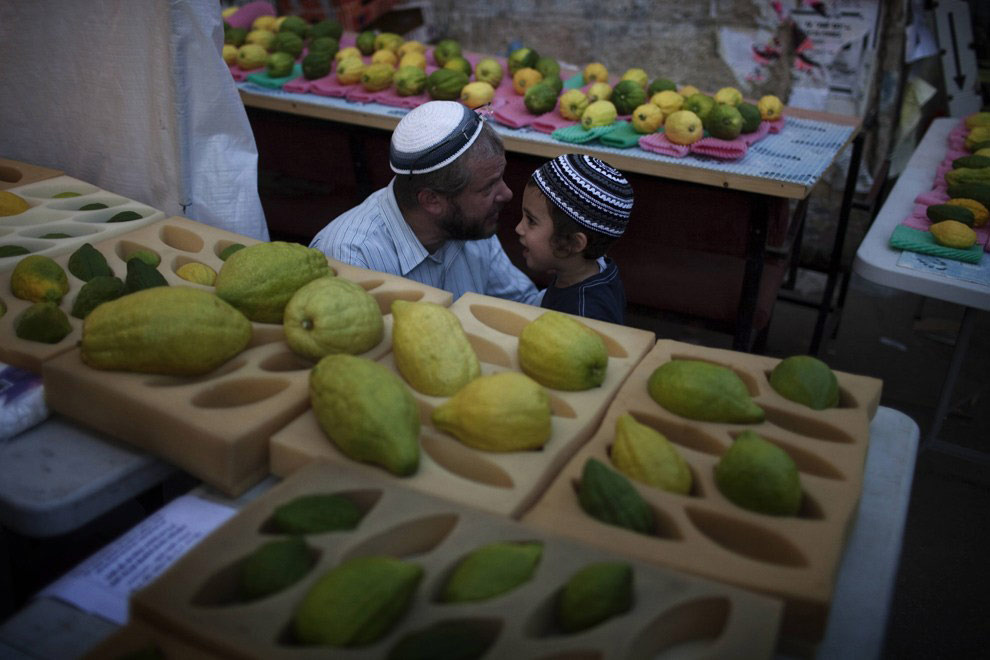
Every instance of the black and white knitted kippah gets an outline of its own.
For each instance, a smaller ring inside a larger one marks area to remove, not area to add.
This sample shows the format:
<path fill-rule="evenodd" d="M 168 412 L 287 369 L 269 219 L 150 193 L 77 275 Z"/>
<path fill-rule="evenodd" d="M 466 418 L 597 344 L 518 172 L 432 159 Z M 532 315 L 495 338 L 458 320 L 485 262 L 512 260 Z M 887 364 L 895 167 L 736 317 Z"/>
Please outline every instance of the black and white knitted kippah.
<path fill-rule="evenodd" d="M 578 154 L 563 154 L 544 164 L 534 172 L 533 179 L 544 194 L 569 217 L 585 227 L 613 237 L 620 237 L 624 232 L 629 220 L 633 203 L 633 189 L 622 173 L 601 160 L 590 156 Z"/>
<path fill-rule="evenodd" d="M 482 129 L 482 119 L 477 113 L 461 103 L 452 101 L 430 101 L 414 108 L 402 118 L 394 130 L 391 138 L 389 156 L 391 169 L 398 174 L 419 174 L 433 171 L 453 162 L 474 143 Z"/>

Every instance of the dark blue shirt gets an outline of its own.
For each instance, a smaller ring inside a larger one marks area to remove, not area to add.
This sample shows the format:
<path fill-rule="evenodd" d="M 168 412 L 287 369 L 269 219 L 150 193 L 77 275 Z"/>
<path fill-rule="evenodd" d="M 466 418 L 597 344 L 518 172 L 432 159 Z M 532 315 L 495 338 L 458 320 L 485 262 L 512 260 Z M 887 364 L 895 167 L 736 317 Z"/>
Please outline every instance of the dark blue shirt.
<path fill-rule="evenodd" d="M 547 288 L 541 306 L 545 308 L 613 323 L 624 324 L 624 315 L 626 304 L 624 289 L 616 262 L 605 257 L 606 268 L 599 273 L 571 286 L 562 288 L 552 285 Z"/>

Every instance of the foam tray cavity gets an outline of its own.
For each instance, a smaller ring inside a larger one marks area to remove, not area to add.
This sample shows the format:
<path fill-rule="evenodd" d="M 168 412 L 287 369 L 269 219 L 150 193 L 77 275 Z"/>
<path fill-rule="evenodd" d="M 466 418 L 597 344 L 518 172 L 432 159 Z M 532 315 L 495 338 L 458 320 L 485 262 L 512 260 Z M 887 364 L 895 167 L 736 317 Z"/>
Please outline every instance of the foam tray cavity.
<path fill-rule="evenodd" d="M 528 506 L 573 453 L 593 433 L 607 406 L 633 368 L 655 343 L 654 333 L 589 319 L 581 319 L 604 338 L 609 354 L 606 379 L 601 387 L 581 392 L 549 390 L 552 409 L 552 434 L 548 443 L 539 451 L 497 453 L 475 450 L 433 427 L 429 416 L 446 398 L 426 396 L 410 388 L 420 407 L 422 425 L 420 438 L 422 450 L 418 472 L 401 480 L 411 487 L 504 515 L 517 516 Z M 518 356 L 518 337 L 524 325 L 546 312 L 542 308 L 472 293 L 461 296 L 450 308 L 459 319 L 481 363 L 483 375 L 505 370 L 520 371 Z M 284 477 L 313 460 L 329 460 L 371 472 L 384 472 L 378 468 L 356 463 L 337 450 L 318 425 L 313 410 L 309 410 L 273 437 L 271 447 L 272 473 Z M 390 352 L 380 361 L 398 374 L 393 356 Z"/>
<path fill-rule="evenodd" d="M 62 171 L 5 158 L 0 158 L 0 190 L 7 190 L 14 187 L 22 186 L 42 180 L 62 175 Z"/>
<path fill-rule="evenodd" d="M 805 643 L 821 640 L 838 565 L 860 494 L 871 419 L 880 400 L 881 380 L 837 372 L 841 398 L 838 407 L 818 412 L 783 398 L 772 389 L 767 378 L 779 359 L 661 340 L 636 368 L 614 400 L 594 437 L 572 458 L 533 508 L 522 517 L 523 521 L 647 561 L 780 597 L 786 600 L 782 634 Z M 576 494 L 585 462 L 594 457 L 609 466 L 616 419 L 625 412 L 662 433 L 674 444 L 689 465 L 695 481 L 689 495 L 669 493 L 636 481 L 632 482 L 654 511 L 657 527 L 656 535 L 648 536 L 598 522 L 581 509 Z M 746 511 L 726 499 L 715 485 L 712 469 L 737 435 L 748 428 L 788 451 L 799 469 L 804 496 L 801 509 L 795 517 L 778 517 Z M 756 403 L 766 410 L 766 421 L 750 425 L 697 422 L 662 409 L 648 394 L 647 381 L 655 369 L 673 359 L 697 359 L 729 367 L 742 378 Z"/>
<path fill-rule="evenodd" d="M 331 464 L 313 464 L 299 471 L 251 503 L 186 554 L 153 583 L 131 596 L 131 621 L 159 630 L 175 640 L 223 657 L 279 659 L 328 657 L 383 658 L 404 635 L 440 622 L 455 622 L 472 627 L 491 644 L 485 657 L 592 657 L 605 659 L 653 657 L 663 652 L 720 657 L 768 658 L 772 653 L 778 631 L 780 602 L 727 585 L 685 575 L 630 559 L 633 570 L 634 608 L 581 633 L 563 634 L 554 622 L 554 598 L 572 574 L 590 563 L 618 560 L 614 554 L 414 490 L 387 479 Z M 421 565 L 425 572 L 403 617 L 380 639 L 364 647 L 332 649 L 301 645 L 292 638 L 291 621 L 296 606 L 318 578 L 344 560 L 371 555 L 388 555 Z M 268 522 L 275 508 L 299 496 L 329 492 L 350 498 L 366 513 L 356 529 L 304 536 L 316 562 L 304 577 L 279 593 L 247 603 L 236 600 L 236 574 L 241 561 L 264 542 L 279 538 Z M 488 600 L 471 603 L 442 603 L 437 599 L 446 578 L 459 560 L 479 546 L 498 541 L 542 543 L 542 555 L 532 579 L 513 590 Z"/>

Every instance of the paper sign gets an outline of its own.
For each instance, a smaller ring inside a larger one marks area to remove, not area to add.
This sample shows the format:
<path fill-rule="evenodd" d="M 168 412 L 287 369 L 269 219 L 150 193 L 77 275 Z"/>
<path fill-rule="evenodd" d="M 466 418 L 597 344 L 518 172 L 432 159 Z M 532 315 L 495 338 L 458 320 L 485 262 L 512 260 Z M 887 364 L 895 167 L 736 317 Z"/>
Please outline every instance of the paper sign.
<path fill-rule="evenodd" d="M 950 259 L 943 259 L 935 256 L 919 254 L 909 251 L 903 251 L 897 262 L 898 266 L 928 273 L 934 275 L 971 282 L 990 287 L 990 260 L 985 253 L 979 264 L 970 264 Z"/>

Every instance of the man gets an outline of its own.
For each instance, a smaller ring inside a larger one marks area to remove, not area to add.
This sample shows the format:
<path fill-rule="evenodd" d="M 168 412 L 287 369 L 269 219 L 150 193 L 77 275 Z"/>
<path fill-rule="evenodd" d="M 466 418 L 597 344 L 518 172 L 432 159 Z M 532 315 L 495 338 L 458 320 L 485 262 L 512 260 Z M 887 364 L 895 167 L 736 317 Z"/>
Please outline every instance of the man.
<path fill-rule="evenodd" d="M 371 194 L 364 202 L 336 218 L 316 235 L 310 245 L 339 261 L 377 271 L 395 274 L 452 292 L 455 300 L 468 291 L 539 305 L 541 294 L 530 279 L 510 262 L 495 234 L 500 211 L 513 195 L 502 179 L 506 164 L 503 145 L 497 133 L 476 112 L 457 102 L 433 100 L 412 110 L 398 123 L 390 141 L 390 167 L 396 174 L 389 185 Z"/>

